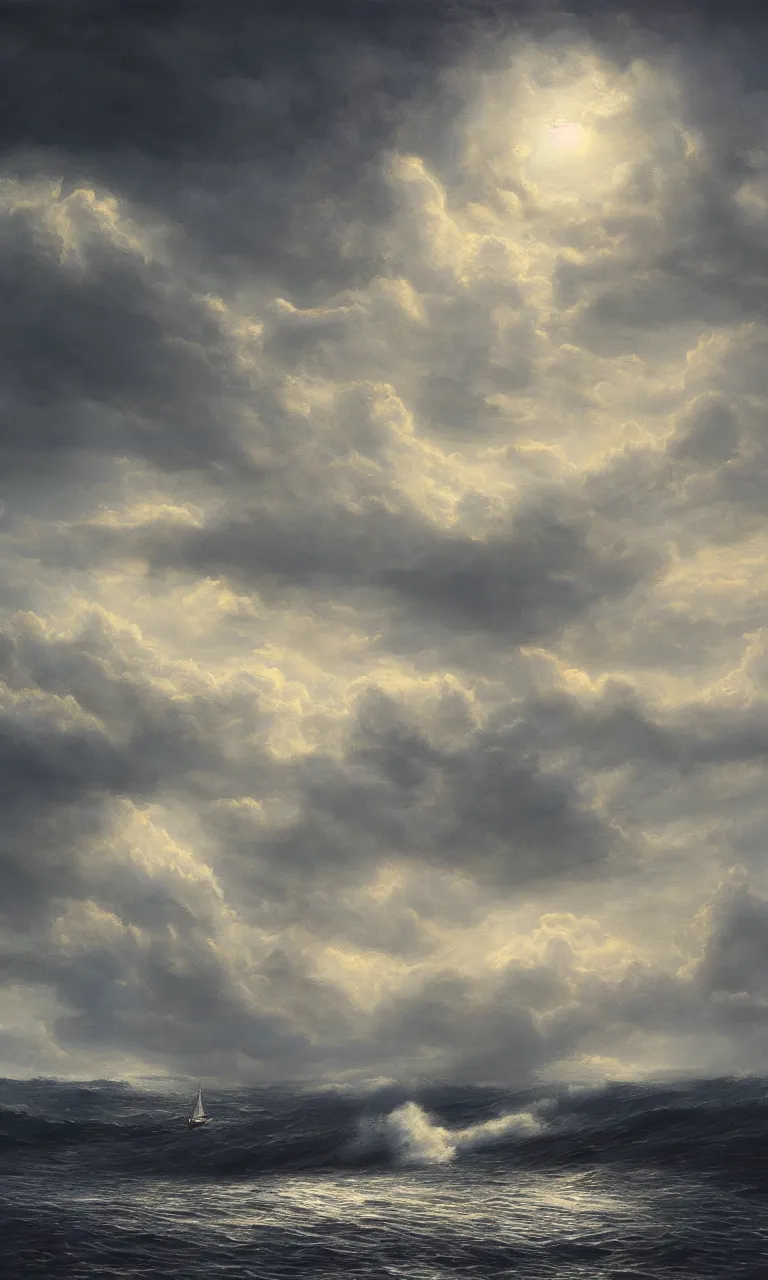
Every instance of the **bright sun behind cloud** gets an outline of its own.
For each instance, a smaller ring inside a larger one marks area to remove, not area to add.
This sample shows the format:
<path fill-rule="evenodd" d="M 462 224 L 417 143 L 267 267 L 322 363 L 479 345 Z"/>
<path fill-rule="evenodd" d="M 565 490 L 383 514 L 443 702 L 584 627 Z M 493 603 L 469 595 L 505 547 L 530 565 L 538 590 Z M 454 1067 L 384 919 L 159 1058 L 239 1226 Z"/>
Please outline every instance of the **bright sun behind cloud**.
<path fill-rule="evenodd" d="M 610 198 L 619 169 L 629 161 L 640 161 L 652 145 L 651 134 L 642 127 L 642 103 L 658 99 L 660 87 L 651 68 L 639 61 L 620 69 L 593 49 L 533 48 L 529 43 L 515 51 L 507 68 L 483 82 L 467 122 L 468 157 L 481 157 L 500 188 L 517 182 L 551 211 L 556 205 L 583 202 L 587 206 Z"/>
<path fill-rule="evenodd" d="M 586 132 L 578 122 L 566 119 L 559 119 L 550 124 L 548 131 L 548 139 L 550 144 L 559 151 L 572 154 L 583 151 L 587 144 L 587 137 Z"/>

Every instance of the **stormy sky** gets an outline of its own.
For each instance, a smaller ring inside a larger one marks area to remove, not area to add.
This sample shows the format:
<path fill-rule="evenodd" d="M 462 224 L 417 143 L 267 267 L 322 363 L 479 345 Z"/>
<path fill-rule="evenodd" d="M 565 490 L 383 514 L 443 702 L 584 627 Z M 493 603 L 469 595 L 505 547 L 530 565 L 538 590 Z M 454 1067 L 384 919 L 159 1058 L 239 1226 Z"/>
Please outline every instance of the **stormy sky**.
<path fill-rule="evenodd" d="M 768 27 L 741 5 L 539 7 L 382 0 L 180 3 L 4 2 L 0 23 L 0 1074 L 86 1077 L 164 1072 L 224 1080 L 403 1078 L 486 1081 L 762 1070 L 768 1053 L 768 431 Z"/>

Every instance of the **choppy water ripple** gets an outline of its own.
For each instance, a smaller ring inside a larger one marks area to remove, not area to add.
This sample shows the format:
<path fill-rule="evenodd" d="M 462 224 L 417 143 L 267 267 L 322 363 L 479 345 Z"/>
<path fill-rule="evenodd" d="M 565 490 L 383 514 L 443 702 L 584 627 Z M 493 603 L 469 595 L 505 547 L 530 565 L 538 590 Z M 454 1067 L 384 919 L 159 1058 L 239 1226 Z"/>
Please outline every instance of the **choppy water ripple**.
<path fill-rule="evenodd" d="M 430 1090 L 417 1100 L 391 1092 L 362 1099 L 332 1096 L 296 1097 L 273 1091 L 209 1095 L 215 1122 L 205 1131 L 189 1134 L 184 1125 L 184 1099 L 140 1093 L 123 1087 L 6 1082 L 0 1093 L 3 1228 L 0 1239 L 3 1276 L 158 1278 L 175 1277 L 357 1277 L 432 1280 L 454 1277 L 592 1278 L 602 1280 L 762 1277 L 768 1274 L 768 1215 L 765 1210 L 768 1091 L 762 1081 L 743 1081 L 654 1090 L 625 1088 L 542 1097 L 477 1090 Z"/>

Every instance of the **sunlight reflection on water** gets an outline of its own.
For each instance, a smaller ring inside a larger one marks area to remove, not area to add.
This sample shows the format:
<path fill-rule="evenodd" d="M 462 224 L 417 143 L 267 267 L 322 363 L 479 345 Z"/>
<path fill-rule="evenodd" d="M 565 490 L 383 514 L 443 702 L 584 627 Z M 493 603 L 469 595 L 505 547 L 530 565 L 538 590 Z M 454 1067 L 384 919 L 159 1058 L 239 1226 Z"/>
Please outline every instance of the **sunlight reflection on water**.
<path fill-rule="evenodd" d="M 465 1179 L 451 1181 L 422 1171 L 393 1179 L 376 1175 L 334 1178 L 289 1177 L 257 1182 L 206 1186 L 204 1220 L 208 1227 L 237 1233 L 270 1225 L 311 1230 L 312 1225 L 332 1224 L 401 1232 L 439 1231 L 442 1236 L 484 1239 L 490 1234 L 497 1240 L 551 1242 L 554 1236 L 570 1240 L 583 1233 L 593 1238 L 596 1232 L 614 1231 L 629 1220 L 636 1222 L 648 1208 L 647 1195 L 628 1196 L 626 1188 L 612 1190 L 592 1174 L 558 1175 L 521 1174 L 494 1184 L 476 1184 Z M 157 1183 L 137 1196 L 137 1206 L 154 1215 L 163 1204 L 165 1212 L 193 1221 L 203 1222 L 194 1205 L 196 1188 Z"/>

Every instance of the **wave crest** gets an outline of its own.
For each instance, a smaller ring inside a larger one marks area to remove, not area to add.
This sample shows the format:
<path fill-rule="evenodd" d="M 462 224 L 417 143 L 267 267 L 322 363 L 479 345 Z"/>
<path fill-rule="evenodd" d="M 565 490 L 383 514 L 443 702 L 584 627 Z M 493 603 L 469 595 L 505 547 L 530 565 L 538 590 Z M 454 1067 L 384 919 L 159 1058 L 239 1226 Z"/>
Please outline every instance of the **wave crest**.
<path fill-rule="evenodd" d="M 417 1103 L 408 1101 L 384 1116 L 362 1118 L 359 1122 L 357 1136 L 346 1152 L 352 1158 L 384 1153 L 401 1166 L 450 1164 L 460 1152 L 480 1149 L 510 1137 L 531 1137 L 542 1131 L 543 1122 L 532 1110 L 509 1113 L 462 1128 L 450 1129 L 438 1123 Z"/>

